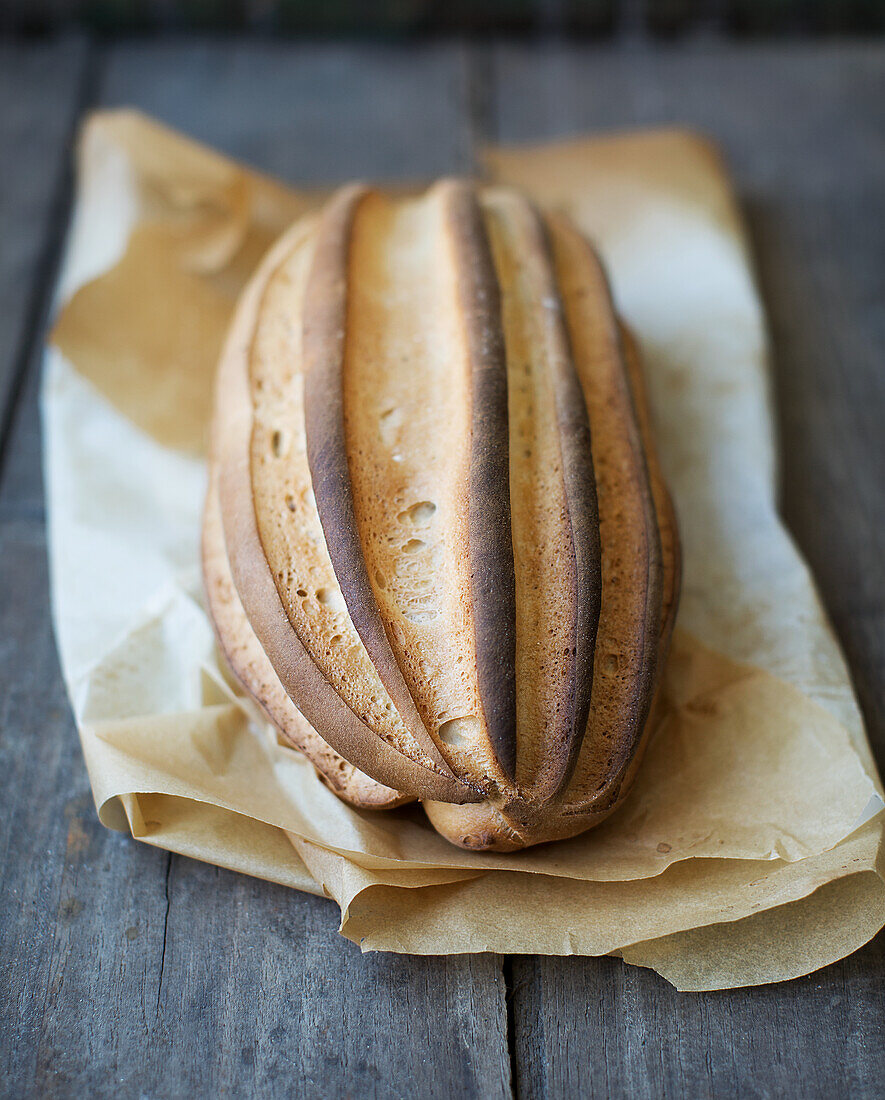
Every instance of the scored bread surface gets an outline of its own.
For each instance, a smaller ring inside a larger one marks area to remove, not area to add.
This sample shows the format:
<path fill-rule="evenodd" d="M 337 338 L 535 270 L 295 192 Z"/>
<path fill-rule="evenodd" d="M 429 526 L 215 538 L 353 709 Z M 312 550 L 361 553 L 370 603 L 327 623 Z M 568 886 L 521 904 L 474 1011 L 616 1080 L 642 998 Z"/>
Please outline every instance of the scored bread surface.
<path fill-rule="evenodd" d="M 367 776 L 330 748 L 304 718 L 283 688 L 245 615 L 231 575 L 224 541 L 217 487 L 217 471 L 211 466 L 203 524 L 202 559 L 208 605 L 215 630 L 228 665 L 235 670 L 239 681 L 289 744 L 306 755 L 326 784 L 340 797 L 358 806 L 377 808 L 392 808 L 410 800 L 409 796 L 385 786 Z"/>
<path fill-rule="evenodd" d="M 616 316 L 603 270 L 590 245 L 561 217 L 544 217 L 516 192 L 445 180 L 418 198 L 392 199 L 358 185 L 340 190 L 317 216 L 301 221 L 272 249 L 241 300 L 219 369 L 213 451 L 215 468 L 204 532 L 206 587 L 231 581 L 232 597 L 212 615 L 233 671 L 293 743 L 356 805 L 380 806 L 417 795 L 438 831 L 462 846 L 506 850 L 579 832 L 600 820 L 622 800 L 638 763 L 677 603 L 679 566 L 676 522 L 653 448 L 637 349 Z M 355 769 L 345 782 L 341 759 Z"/>

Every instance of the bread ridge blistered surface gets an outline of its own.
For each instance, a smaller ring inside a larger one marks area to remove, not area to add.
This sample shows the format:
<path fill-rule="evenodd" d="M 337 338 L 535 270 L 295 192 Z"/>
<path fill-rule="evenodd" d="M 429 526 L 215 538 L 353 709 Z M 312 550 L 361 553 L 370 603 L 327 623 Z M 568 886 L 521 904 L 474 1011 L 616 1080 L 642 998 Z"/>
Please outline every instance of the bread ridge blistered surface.
<path fill-rule="evenodd" d="M 284 689 L 245 614 L 232 578 L 224 541 L 217 484 L 217 470 L 213 462 L 210 466 L 209 482 L 203 522 L 202 559 L 207 601 L 214 628 L 227 664 L 234 671 L 240 683 L 289 745 L 307 756 L 324 782 L 341 798 L 357 806 L 389 809 L 411 800 L 409 796 L 385 786 L 361 772 L 331 748 L 305 719 Z"/>
<path fill-rule="evenodd" d="M 207 587 L 227 563 L 240 602 L 236 630 L 255 639 L 275 684 L 318 740 L 301 737 L 321 773 L 344 759 L 365 775 L 345 792 L 356 805 L 394 804 L 393 790 L 422 799 L 435 828 L 466 847 L 506 850 L 580 832 L 605 816 L 624 797 L 641 752 L 678 596 L 678 534 L 651 438 L 637 349 L 618 321 L 602 267 L 591 247 L 563 218 L 542 215 L 517 192 L 447 179 L 417 198 L 391 198 L 356 184 L 337 192 L 319 215 L 299 222 L 273 249 L 243 296 L 220 364 L 213 444 L 222 553 L 206 557 Z M 240 680 L 256 695 L 255 652 L 223 645 Z"/>

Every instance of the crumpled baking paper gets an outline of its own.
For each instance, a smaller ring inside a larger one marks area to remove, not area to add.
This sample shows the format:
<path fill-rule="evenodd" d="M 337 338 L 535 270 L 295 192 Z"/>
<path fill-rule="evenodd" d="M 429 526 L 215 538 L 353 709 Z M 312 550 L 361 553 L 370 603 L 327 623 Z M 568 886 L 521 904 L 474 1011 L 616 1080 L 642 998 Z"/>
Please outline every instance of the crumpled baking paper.
<path fill-rule="evenodd" d="M 682 602 L 665 684 L 666 702 L 632 794 L 617 815 L 584 836 L 507 855 L 462 852 L 438 837 L 416 805 L 385 813 L 357 812 L 335 799 L 301 756 L 281 743 L 221 666 L 201 594 L 198 552 L 210 395 L 216 358 L 237 294 L 274 236 L 322 197 L 270 181 L 132 111 L 92 115 L 81 137 L 77 202 L 44 377 L 43 404 L 53 612 L 62 664 L 101 821 L 154 845 L 335 899 L 341 909 L 341 931 L 365 949 L 437 954 L 481 951 L 621 955 L 627 962 L 652 967 L 681 989 L 710 989 L 774 981 L 806 973 L 857 949 L 885 923 L 885 886 L 878 861 L 883 831 L 881 787 L 844 663 L 806 567 L 777 515 L 775 454 L 765 331 L 735 203 L 715 152 L 697 136 L 675 131 L 592 138 L 534 148 L 486 150 L 483 168 L 490 178 L 521 185 L 542 204 L 566 210 L 603 251 L 621 311 L 642 345 L 661 456 L 679 514 L 686 563 Z"/>

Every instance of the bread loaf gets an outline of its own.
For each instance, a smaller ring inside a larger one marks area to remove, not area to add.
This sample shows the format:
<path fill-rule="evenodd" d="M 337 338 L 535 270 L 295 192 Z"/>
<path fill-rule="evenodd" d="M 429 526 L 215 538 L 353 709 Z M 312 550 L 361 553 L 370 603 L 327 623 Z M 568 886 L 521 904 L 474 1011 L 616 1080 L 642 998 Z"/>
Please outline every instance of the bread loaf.
<path fill-rule="evenodd" d="M 219 368 L 203 558 L 210 613 L 231 668 L 287 740 L 306 754 L 335 792 L 358 806 L 383 807 L 419 797 L 437 831 L 463 847 L 504 851 L 578 833 L 606 817 L 625 795 L 639 761 L 676 607 L 679 575 L 677 526 L 654 452 L 637 349 L 616 318 L 604 272 L 591 247 L 563 217 L 542 215 L 514 191 L 443 180 L 418 198 L 390 198 L 362 186 L 346 187 L 284 235 L 266 258 L 239 303 Z"/>

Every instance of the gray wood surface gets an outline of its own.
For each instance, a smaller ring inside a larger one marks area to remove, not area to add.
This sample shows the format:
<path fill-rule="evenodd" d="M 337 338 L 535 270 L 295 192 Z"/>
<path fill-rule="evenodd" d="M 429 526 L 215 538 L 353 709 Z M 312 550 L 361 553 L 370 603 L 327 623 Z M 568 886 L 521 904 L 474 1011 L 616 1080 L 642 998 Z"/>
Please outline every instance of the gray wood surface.
<path fill-rule="evenodd" d="M 477 140 L 536 138 L 593 127 L 677 120 L 699 125 L 723 141 L 745 202 L 773 332 L 784 457 L 784 508 L 793 532 L 814 567 L 846 648 L 880 759 L 885 748 L 885 614 L 883 470 L 885 245 L 885 49 L 852 46 L 650 53 L 572 47 L 300 46 L 194 40 L 88 47 L 77 41 L 0 52 L 0 229 L 17 239 L 10 264 L 0 248 L 0 399 L 9 396 L 0 484 L 0 835 L 0 1096 L 503 1096 L 559 1096 L 876 1097 L 882 1092 L 885 939 L 807 979 L 759 990 L 680 996 L 654 974 L 607 959 L 364 956 L 338 936 L 333 904 L 153 850 L 99 827 L 59 674 L 49 624 L 36 405 L 39 343 L 64 223 L 66 158 L 72 118 L 91 103 L 129 103 L 280 176 L 311 182 L 351 175 L 423 175 L 468 169 Z"/>
<path fill-rule="evenodd" d="M 67 39 L 55 44 L 25 49 L 0 41 L 0 242 L 0 455 L 34 338 L 41 325 L 58 236 L 53 230 L 63 216 L 67 189 L 67 148 L 76 122 L 83 81 L 87 75 L 86 44 L 82 39 Z"/>

